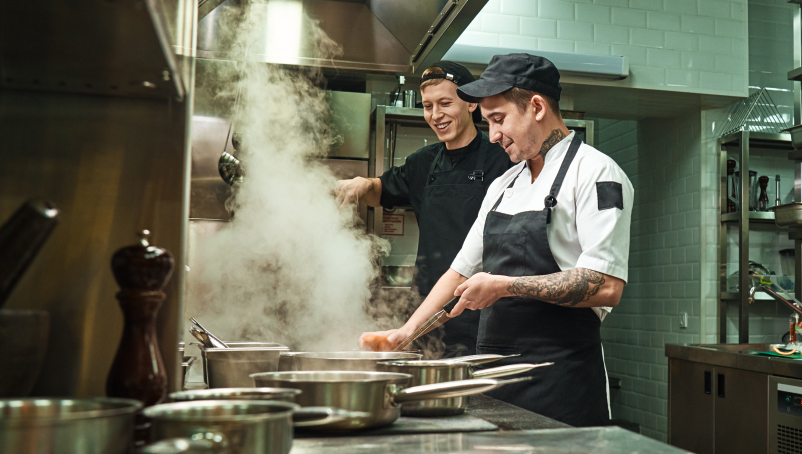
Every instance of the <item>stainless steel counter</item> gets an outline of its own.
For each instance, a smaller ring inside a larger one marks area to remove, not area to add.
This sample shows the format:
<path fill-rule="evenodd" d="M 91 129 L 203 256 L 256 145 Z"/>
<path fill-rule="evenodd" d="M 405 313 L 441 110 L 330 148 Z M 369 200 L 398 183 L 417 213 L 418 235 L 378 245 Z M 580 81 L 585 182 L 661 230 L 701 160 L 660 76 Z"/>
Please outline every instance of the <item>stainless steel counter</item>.
<path fill-rule="evenodd" d="M 781 357 L 770 357 L 753 355 L 748 351 L 771 351 L 771 344 L 666 344 L 665 349 L 666 357 L 701 363 L 774 375 L 802 378 L 802 359 L 793 359 Z"/>
<path fill-rule="evenodd" d="M 617 427 L 601 427 L 597 428 L 579 428 L 471 433 L 413 435 L 372 437 L 368 436 L 304 439 L 296 439 L 290 454 L 316 454 L 320 453 L 335 454 L 382 454 L 390 452 L 394 454 L 455 453 L 491 454 L 522 453 L 530 454 L 541 453 L 558 454 L 562 453 L 625 454 L 645 453 L 656 454 L 668 454 L 688 452 Z"/>

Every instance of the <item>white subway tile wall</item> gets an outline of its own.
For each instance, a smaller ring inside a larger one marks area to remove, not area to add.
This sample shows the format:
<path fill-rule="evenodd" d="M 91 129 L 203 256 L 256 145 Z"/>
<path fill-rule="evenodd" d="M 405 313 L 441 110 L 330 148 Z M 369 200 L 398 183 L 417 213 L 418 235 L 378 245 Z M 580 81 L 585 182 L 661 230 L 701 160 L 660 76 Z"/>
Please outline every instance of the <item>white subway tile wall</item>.
<path fill-rule="evenodd" d="M 458 40 L 458 44 L 501 47 L 536 52 L 540 50 L 581 53 L 599 55 L 621 55 L 629 57 L 631 76 L 628 87 L 647 88 L 742 96 L 747 95 L 747 27 L 746 0 L 491 0 Z"/>
<path fill-rule="evenodd" d="M 667 440 L 667 360 L 664 353 L 665 343 L 701 342 L 700 272 L 701 254 L 700 238 L 701 116 L 700 112 L 690 112 L 681 119 L 651 119 L 639 121 L 597 119 L 598 149 L 612 157 L 628 175 L 636 191 L 632 217 L 629 274 L 630 278 L 619 304 L 602 323 L 602 337 L 609 376 L 623 379 L 622 389 L 613 391 L 611 398 L 613 417 L 641 424 L 641 434 L 663 441 Z M 683 312 L 688 313 L 688 328 L 680 329 L 678 315 Z"/>

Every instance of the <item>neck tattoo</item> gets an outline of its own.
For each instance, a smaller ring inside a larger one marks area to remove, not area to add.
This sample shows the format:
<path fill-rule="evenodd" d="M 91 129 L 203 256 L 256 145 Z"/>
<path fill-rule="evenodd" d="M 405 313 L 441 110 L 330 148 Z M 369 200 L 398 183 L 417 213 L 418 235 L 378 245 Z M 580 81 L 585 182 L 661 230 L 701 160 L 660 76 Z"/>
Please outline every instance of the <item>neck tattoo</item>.
<path fill-rule="evenodd" d="M 561 141 L 566 137 L 565 133 L 561 129 L 556 129 L 551 132 L 549 136 L 543 143 L 539 152 L 539 155 L 544 158 L 545 158 L 547 152 L 554 146 Z"/>

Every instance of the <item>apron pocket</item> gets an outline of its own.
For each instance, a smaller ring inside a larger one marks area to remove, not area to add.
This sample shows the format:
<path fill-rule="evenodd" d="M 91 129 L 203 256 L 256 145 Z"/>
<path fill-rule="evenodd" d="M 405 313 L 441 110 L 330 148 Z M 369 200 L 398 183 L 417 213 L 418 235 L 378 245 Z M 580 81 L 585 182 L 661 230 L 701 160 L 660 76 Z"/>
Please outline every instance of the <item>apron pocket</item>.
<path fill-rule="evenodd" d="M 515 265 L 525 264 L 526 250 L 526 235 L 519 233 L 507 233 L 491 234 L 485 233 L 483 241 L 484 245 L 483 258 L 485 262 L 485 270 L 494 274 L 509 275 L 515 275 L 512 269 L 507 270 L 508 264 Z M 492 263 L 488 270 L 487 262 L 489 257 L 505 258 L 500 262 L 496 263 L 499 260 L 491 260 Z"/>

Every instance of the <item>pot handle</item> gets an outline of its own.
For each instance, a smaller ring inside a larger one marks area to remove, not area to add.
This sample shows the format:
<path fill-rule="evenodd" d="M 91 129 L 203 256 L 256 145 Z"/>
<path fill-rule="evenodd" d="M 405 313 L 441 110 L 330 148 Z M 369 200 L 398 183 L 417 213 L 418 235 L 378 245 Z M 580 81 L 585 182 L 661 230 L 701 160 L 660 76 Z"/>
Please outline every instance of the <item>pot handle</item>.
<path fill-rule="evenodd" d="M 475 355 L 465 356 L 459 357 L 447 358 L 440 360 L 450 363 L 455 362 L 468 363 L 474 365 L 479 365 L 495 361 L 502 359 L 520 356 L 520 354 L 505 355 L 495 354 L 479 354 Z"/>
<path fill-rule="evenodd" d="M 516 364 L 497 367 L 475 371 L 471 374 L 473 378 L 494 378 L 507 376 L 527 372 L 535 368 L 553 365 L 553 361 L 548 363 L 534 364 Z"/>
<path fill-rule="evenodd" d="M 391 400 L 396 404 L 433 399 L 459 397 L 483 393 L 498 388 L 498 381 L 490 379 L 471 379 L 469 380 L 464 380 L 417 386 L 399 390 L 394 392 L 391 396 Z"/>
<path fill-rule="evenodd" d="M 338 423 L 350 419 L 363 418 L 367 418 L 371 416 L 368 412 L 351 411 L 328 407 L 304 407 L 294 411 L 292 416 L 293 422 L 293 426 L 298 428 L 323 426 Z"/>

